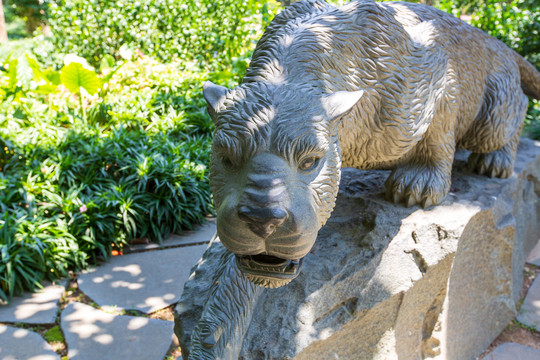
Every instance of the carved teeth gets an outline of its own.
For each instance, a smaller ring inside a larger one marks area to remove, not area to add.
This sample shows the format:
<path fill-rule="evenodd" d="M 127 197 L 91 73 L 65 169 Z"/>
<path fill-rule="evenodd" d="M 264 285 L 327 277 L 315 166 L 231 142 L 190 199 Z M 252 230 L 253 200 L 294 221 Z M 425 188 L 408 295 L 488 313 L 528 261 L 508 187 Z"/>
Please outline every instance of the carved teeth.
<path fill-rule="evenodd" d="M 242 265 L 248 268 L 255 270 L 261 270 L 271 272 L 280 273 L 295 272 L 295 269 L 299 264 L 298 260 L 287 260 L 283 259 L 283 263 L 279 264 L 266 264 L 259 262 L 255 260 L 250 256 L 242 256 L 240 259 Z"/>
<path fill-rule="evenodd" d="M 263 264 L 253 260 L 252 256 L 247 255 L 241 256 L 237 255 L 236 258 L 237 264 L 241 270 L 249 280 L 258 285 L 271 288 L 275 288 L 285 285 L 298 276 L 299 275 L 303 259 L 283 260 L 284 262 L 280 264 Z"/>

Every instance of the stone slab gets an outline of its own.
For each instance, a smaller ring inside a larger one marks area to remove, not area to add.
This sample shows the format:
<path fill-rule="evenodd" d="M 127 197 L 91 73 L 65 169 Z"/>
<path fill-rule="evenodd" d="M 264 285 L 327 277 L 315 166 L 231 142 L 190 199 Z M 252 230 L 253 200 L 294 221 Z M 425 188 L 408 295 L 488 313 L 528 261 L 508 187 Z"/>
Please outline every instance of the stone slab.
<path fill-rule="evenodd" d="M 131 254 L 122 256 L 112 257 L 109 262 L 80 275 L 78 279 L 78 283 L 82 291 L 104 308 L 111 307 L 121 309 L 132 309 L 149 313 L 153 312 L 177 302 L 181 295 L 185 281 L 187 281 L 192 267 L 196 264 L 208 245 L 197 245 Z"/>
<path fill-rule="evenodd" d="M 193 230 L 187 230 L 180 234 L 172 234 L 164 241 L 160 244 L 153 243 L 143 244 L 136 244 L 125 250 L 125 253 L 135 252 L 145 250 L 164 248 L 185 245 L 191 245 L 210 242 L 210 241 L 216 232 L 216 218 L 207 218 L 207 221 Z"/>
<path fill-rule="evenodd" d="M 33 324 L 41 324 L 54 323 L 57 315 L 57 304 L 65 289 L 65 286 L 55 285 L 49 285 L 34 293 L 27 293 L 19 297 L 15 297 L 6 305 L 0 305 L 0 322 L 21 322 Z"/>
<path fill-rule="evenodd" d="M 536 266 L 540 266 L 540 239 L 529 255 L 527 259 L 527 261 L 528 263 Z"/>
<path fill-rule="evenodd" d="M 523 324 L 540 330 L 540 277 L 536 277 L 529 289 L 527 294 L 521 307 L 518 315 L 517 320 Z"/>
<path fill-rule="evenodd" d="M 486 360 L 536 360 L 540 359 L 540 350 L 529 347 L 521 344 L 513 343 L 503 343 L 496 348 L 483 359 Z"/>
<path fill-rule="evenodd" d="M 53 351 L 51 347 L 39 334 L 23 329 L 1 325 L 0 326 L 0 360 L 60 360 L 60 356 Z"/>
<path fill-rule="evenodd" d="M 116 360 L 120 359 L 141 360 L 163 360 L 173 340 L 173 322 L 148 318 L 110 314 L 81 303 L 74 302 L 68 305 L 61 314 L 61 327 L 64 334 L 68 349 L 68 357 L 72 360 Z"/>

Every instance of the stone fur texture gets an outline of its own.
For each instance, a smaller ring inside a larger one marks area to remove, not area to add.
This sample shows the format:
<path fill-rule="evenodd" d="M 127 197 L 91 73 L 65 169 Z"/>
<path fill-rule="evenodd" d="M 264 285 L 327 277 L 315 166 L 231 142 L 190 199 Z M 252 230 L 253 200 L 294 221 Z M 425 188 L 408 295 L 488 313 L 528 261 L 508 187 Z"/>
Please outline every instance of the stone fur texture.
<path fill-rule="evenodd" d="M 512 173 L 516 151 L 527 106 L 527 95 L 540 99 L 540 73 L 520 56 L 496 39 L 448 14 L 421 4 L 355 1 L 338 8 L 319 0 L 297 2 L 276 16 L 259 42 L 242 84 L 231 90 L 209 83 L 205 84 L 204 92 L 215 127 L 210 179 L 218 216 L 218 235 L 225 246 L 236 254 L 246 256 L 263 254 L 282 259 L 298 259 L 306 255 L 314 243 L 317 232 L 329 217 L 334 207 L 342 166 L 363 169 L 393 169 L 386 183 L 386 199 L 409 206 L 417 203 L 425 207 L 441 203 L 449 191 L 453 158 L 457 147 L 472 151 L 469 161 L 470 170 L 493 177 L 509 177 Z"/>

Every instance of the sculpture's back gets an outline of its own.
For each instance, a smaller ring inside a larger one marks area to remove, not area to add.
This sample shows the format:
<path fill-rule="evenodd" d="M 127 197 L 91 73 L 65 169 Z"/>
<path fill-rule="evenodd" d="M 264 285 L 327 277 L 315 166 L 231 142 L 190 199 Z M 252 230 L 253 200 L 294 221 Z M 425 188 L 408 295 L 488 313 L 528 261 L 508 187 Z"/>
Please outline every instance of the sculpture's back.
<path fill-rule="evenodd" d="M 389 168 L 415 160 L 428 149 L 434 146 L 445 147 L 444 154 L 432 154 L 431 162 L 450 162 L 456 146 L 480 153 L 488 153 L 499 149 L 518 137 L 527 100 L 521 93 L 522 86 L 530 96 L 540 97 L 540 77 L 532 66 L 498 40 L 442 11 L 424 5 L 401 3 L 375 3 L 371 1 L 354 1 L 338 9 L 320 1 L 297 2 L 276 17 L 259 43 L 243 83 L 264 82 L 294 86 L 297 90 L 327 94 L 342 90 L 353 91 L 362 90 L 366 93 L 339 123 L 342 165 L 364 169 L 375 168 Z M 413 203 L 427 200 L 432 203 L 439 203 L 446 193 L 450 182 L 441 179 L 445 186 L 431 188 L 431 194 L 419 194 Z M 487 175 L 508 176 L 512 165 L 489 167 Z M 449 139 L 436 139 L 443 133 L 450 133 Z M 407 200 L 397 191 L 398 200 Z M 443 174 L 450 175 L 447 167 Z M 428 130 L 434 121 L 433 129 Z"/>

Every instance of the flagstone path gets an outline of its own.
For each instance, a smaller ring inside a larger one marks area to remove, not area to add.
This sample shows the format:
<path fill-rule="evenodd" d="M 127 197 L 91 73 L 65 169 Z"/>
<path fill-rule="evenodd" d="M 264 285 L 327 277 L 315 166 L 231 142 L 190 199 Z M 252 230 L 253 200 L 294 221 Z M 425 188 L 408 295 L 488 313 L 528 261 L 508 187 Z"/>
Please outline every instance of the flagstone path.
<path fill-rule="evenodd" d="M 75 279 L 45 286 L 41 291 L 13 299 L 9 305 L 0 305 L 0 360 L 113 360 L 172 360 L 170 349 L 174 348 L 173 321 L 156 319 L 154 315 L 169 308 L 179 300 L 185 282 L 188 278 L 192 267 L 196 265 L 215 232 L 214 220 L 183 236 L 174 235 L 162 244 L 149 244 L 137 245 L 125 251 L 125 255 L 112 257 L 102 265 L 78 275 Z M 540 276 L 537 276 L 530 288 L 516 319 L 526 327 L 539 329 L 540 324 Z M 540 349 L 513 343 L 503 343 L 482 358 L 486 360 L 540 360 Z M 44 340 L 42 328 L 54 330 L 55 325 L 61 329 L 62 339 L 67 346 L 67 356 L 62 357 L 53 350 L 54 340 Z M 530 265 L 540 267 L 540 241 L 527 260 Z M 75 291 L 80 291 L 82 295 L 65 305 L 65 297 Z M 67 283 L 78 285 L 78 290 L 72 287 L 66 290 Z"/>
<path fill-rule="evenodd" d="M 195 231 L 187 232 L 181 236 L 174 234 L 161 244 L 148 244 L 136 245 L 125 251 L 125 255 L 111 257 L 108 262 L 80 274 L 72 281 L 92 306 L 76 301 L 70 303 L 62 310 L 59 305 L 63 296 L 77 290 L 72 288 L 66 290 L 67 280 L 57 284 L 49 284 L 40 291 L 12 299 L 10 305 L 0 305 L 0 360 L 60 360 L 61 358 L 41 335 L 30 329 L 48 329 L 60 324 L 62 337 L 67 347 L 67 356 L 61 359 L 82 360 L 163 360 L 174 342 L 173 321 L 150 318 L 151 314 L 175 304 L 179 299 L 191 269 L 198 262 L 215 232 L 215 219 L 211 219 Z"/>

